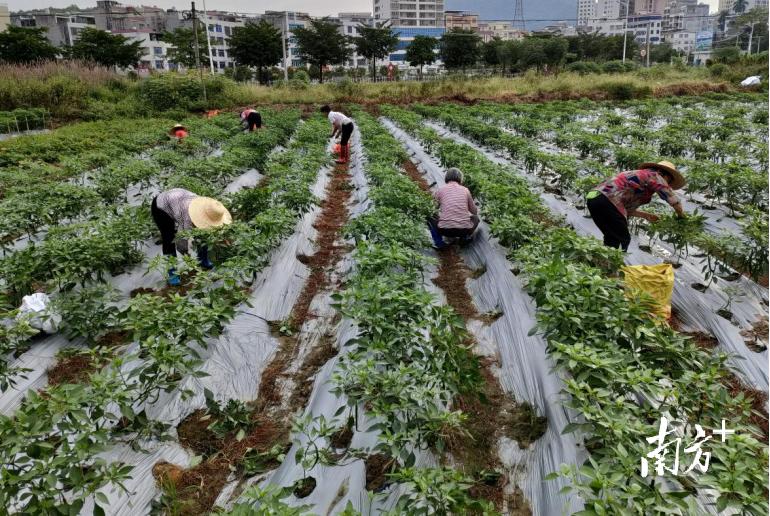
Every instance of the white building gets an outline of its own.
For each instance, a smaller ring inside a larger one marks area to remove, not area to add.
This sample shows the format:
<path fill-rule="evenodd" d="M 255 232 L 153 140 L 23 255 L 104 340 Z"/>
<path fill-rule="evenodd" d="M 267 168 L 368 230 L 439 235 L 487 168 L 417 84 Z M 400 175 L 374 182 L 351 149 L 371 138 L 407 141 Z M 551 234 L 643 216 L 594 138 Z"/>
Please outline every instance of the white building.
<path fill-rule="evenodd" d="M 375 20 L 372 14 L 367 12 L 348 12 L 338 14 L 338 18 L 340 25 L 340 32 L 344 35 L 352 38 L 360 36 L 359 27 L 364 26 L 375 26 Z M 345 68 L 354 68 L 365 67 L 369 64 L 366 58 L 358 55 L 355 51 L 355 46 L 351 44 L 352 50 L 352 54 L 345 64 Z"/>
<path fill-rule="evenodd" d="M 628 20 L 627 31 L 632 34 L 637 44 L 646 46 L 648 35 L 651 46 L 662 42 L 662 15 L 647 15 L 645 16 L 629 16 Z M 615 35 L 623 35 L 625 27 L 624 18 L 619 17 L 615 19 L 595 20 L 590 20 L 585 29 L 589 32 L 598 31 L 599 34 L 610 36 Z"/>
<path fill-rule="evenodd" d="M 284 35 L 284 39 L 288 41 L 287 48 L 287 57 L 286 62 L 288 66 L 296 68 L 304 66 L 304 62 L 297 52 L 296 39 L 293 37 L 292 30 L 300 27 L 305 28 L 308 26 L 311 18 L 307 13 L 298 12 L 276 11 L 266 11 L 262 18 L 278 29 Z"/>
<path fill-rule="evenodd" d="M 768 0 L 747 0 L 746 7 L 744 11 L 745 13 L 755 8 L 768 8 Z M 735 0 L 719 0 L 719 11 L 732 11 L 733 7 L 735 3 Z"/>
<path fill-rule="evenodd" d="M 374 0 L 373 9 L 374 18 L 378 21 L 389 21 L 393 27 L 405 27 L 444 28 L 444 0 Z"/>
<path fill-rule="evenodd" d="M 23 27 L 40 27 L 46 29 L 46 37 L 52 45 L 57 47 L 70 46 L 76 41 L 80 32 L 87 27 L 98 28 L 95 16 L 86 14 L 57 12 L 47 8 L 47 12 L 19 13 L 11 14 L 11 22 L 15 25 Z"/>
<path fill-rule="evenodd" d="M 245 22 L 244 18 L 232 14 L 215 11 L 207 11 L 201 15 L 201 21 L 206 25 L 207 35 L 209 39 L 211 58 L 215 72 L 224 73 L 225 68 L 231 68 L 235 67 L 235 62 L 229 54 L 229 40 L 234 28 L 244 26 Z M 205 52 L 209 53 L 209 48 L 205 48 Z"/>
<path fill-rule="evenodd" d="M 484 43 L 491 41 L 495 38 L 498 38 L 505 41 L 523 39 L 527 32 L 523 30 L 514 27 L 512 21 L 498 21 L 480 20 L 478 23 L 478 31 Z"/>
<path fill-rule="evenodd" d="M 130 31 L 116 30 L 112 32 L 120 34 L 134 41 L 140 42 L 144 54 L 140 60 L 138 68 L 141 70 L 167 71 L 176 69 L 176 63 L 169 63 L 168 56 L 168 50 L 171 46 L 170 44 L 161 40 L 161 33 L 153 32 L 149 29 L 145 29 L 140 31 Z"/>
<path fill-rule="evenodd" d="M 546 34 L 562 36 L 573 36 L 577 34 L 576 26 L 569 25 L 566 21 L 560 21 L 555 23 L 545 26 L 537 31 L 533 31 L 540 34 Z"/>
<path fill-rule="evenodd" d="M 589 21 L 596 18 L 595 9 L 596 4 L 595 0 L 577 0 L 577 23 L 576 21 L 578 27 L 584 27 L 588 25 Z"/>
<path fill-rule="evenodd" d="M 7 26 L 11 24 L 10 14 L 9 10 L 8 5 L 4 3 L 0 3 L 0 32 L 4 31 Z"/>
<path fill-rule="evenodd" d="M 688 53 L 692 52 L 695 48 L 696 32 L 686 31 L 680 31 L 665 35 L 667 36 L 665 42 L 670 44 L 674 50 L 681 52 Z"/>

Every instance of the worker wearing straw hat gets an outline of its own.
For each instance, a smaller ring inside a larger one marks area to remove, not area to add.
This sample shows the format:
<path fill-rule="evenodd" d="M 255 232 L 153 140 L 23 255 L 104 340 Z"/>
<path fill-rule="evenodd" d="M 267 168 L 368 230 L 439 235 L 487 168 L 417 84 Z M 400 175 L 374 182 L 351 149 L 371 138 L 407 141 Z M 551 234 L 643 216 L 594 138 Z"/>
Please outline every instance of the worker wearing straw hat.
<path fill-rule="evenodd" d="M 187 137 L 189 133 L 185 126 L 181 124 L 175 124 L 169 133 L 171 137 L 177 138 L 177 141 Z"/>
<path fill-rule="evenodd" d="M 188 252 L 186 240 L 175 242 L 176 232 L 195 228 L 206 229 L 229 224 L 233 221 L 231 215 L 221 202 L 209 197 L 203 197 L 184 189 L 176 188 L 162 192 L 153 199 L 151 207 L 152 217 L 161 233 L 162 241 L 162 248 L 164 256 L 176 256 L 177 247 L 183 253 Z M 206 269 L 212 269 L 213 265 L 208 258 L 208 252 L 206 246 L 200 246 L 196 252 L 201 266 Z M 170 285 L 178 285 L 181 281 L 174 268 L 170 268 L 168 281 Z"/>
<path fill-rule="evenodd" d="M 657 215 L 638 210 L 639 207 L 649 203 L 655 194 L 672 206 L 679 217 L 686 217 L 681 202 L 674 192 L 685 185 L 685 179 L 672 162 L 662 161 L 658 163 L 645 162 L 638 166 L 638 170 L 622 172 L 598 186 L 587 195 L 587 206 L 593 220 L 604 236 L 604 244 L 611 247 L 627 250 L 631 239 L 628 226 L 628 216 L 636 216 L 653 222 L 658 219 Z"/>

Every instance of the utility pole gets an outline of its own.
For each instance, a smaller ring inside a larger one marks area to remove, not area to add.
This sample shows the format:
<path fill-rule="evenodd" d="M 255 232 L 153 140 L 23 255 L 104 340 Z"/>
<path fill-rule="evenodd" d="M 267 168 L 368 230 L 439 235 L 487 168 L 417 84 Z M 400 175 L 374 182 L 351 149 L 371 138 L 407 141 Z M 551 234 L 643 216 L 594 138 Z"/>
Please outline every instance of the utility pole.
<path fill-rule="evenodd" d="M 754 26 L 756 22 L 752 22 L 751 27 L 750 35 L 748 45 L 748 55 L 751 55 L 752 51 L 752 42 L 753 38 Z"/>
<path fill-rule="evenodd" d="M 651 21 L 648 21 L 647 27 L 646 42 L 646 67 L 648 67 L 649 69 L 650 63 L 650 35 Z"/>
<path fill-rule="evenodd" d="M 205 17 L 204 22 L 204 33 L 206 34 L 206 38 L 208 50 L 210 69 L 211 74 L 214 75 L 215 71 L 214 70 L 213 58 L 211 46 L 211 39 L 208 33 L 208 18 L 205 0 L 202 0 L 203 4 L 204 14 Z"/>
<path fill-rule="evenodd" d="M 288 12 L 284 10 L 284 30 L 282 36 L 282 44 L 284 71 L 284 82 L 287 83 L 288 81 L 288 66 L 287 55 L 288 35 Z"/>
<path fill-rule="evenodd" d="M 628 24 L 628 20 L 630 4 L 630 0 L 626 0 L 626 12 L 624 22 L 624 28 L 623 49 L 622 62 L 625 63 L 626 59 L 627 40 Z"/>
<path fill-rule="evenodd" d="M 195 58 L 203 91 L 204 104 L 208 105 L 207 104 L 207 95 L 205 83 L 203 78 L 203 74 L 202 69 L 200 63 L 200 56 L 198 34 L 198 22 L 196 14 L 195 5 L 195 1 L 191 2 L 191 7 L 193 24 L 194 42 Z"/>

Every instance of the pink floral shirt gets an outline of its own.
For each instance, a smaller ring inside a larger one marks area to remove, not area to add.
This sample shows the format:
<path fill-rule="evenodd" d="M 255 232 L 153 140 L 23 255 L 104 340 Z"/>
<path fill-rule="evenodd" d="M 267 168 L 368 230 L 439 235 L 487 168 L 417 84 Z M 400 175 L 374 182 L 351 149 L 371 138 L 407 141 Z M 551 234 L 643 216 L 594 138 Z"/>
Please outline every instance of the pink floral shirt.
<path fill-rule="evenodd" d="M 624 217 L 635 211 L 641 206 L 647 204 L 651 201 L 653 194 L 657 193 L 661 199 L 674 206 L 680 202 L 677 196 L 660 174 L 655 169 L 644 169 L 633 171 L 624 171 L 600 184 L 596 189 L 607 197 Z"/>

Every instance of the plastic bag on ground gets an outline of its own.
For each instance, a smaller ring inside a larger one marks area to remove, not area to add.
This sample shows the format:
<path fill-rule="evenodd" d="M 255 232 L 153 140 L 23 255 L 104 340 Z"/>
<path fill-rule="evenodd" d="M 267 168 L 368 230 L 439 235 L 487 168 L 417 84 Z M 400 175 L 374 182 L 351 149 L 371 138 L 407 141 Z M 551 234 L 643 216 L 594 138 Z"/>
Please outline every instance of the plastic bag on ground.
<path fill-rule="evenodd" d="M 667 320 L 671 317 L 671 301 L 674 285 L 674 272 L 671 264 L 660 264 L 656 265 L 642 265 L 626 266 L 622 268 L 624 274 L 626 289 L 633 291 L 640 291 L 648 295 L 654 301 L 652 310 L 652 314 Z"/>
<path fill-rule="evenodd" d="M 740 84 L 743 86 L 748 86 L 759 85 L 761 82 L 761 77 L 759 76 L 750 76 L 743 80 Z"/>
<path fill-rule="evenodd" d="M 49 312 L 50 299 L 47 294 L 41 293 L 36 293 L 22 297 L 22 304 L 16 319 L 28 318 L 31 326 L 48 334 L 56 333 L 61 319 L 60 315 Z"/>

